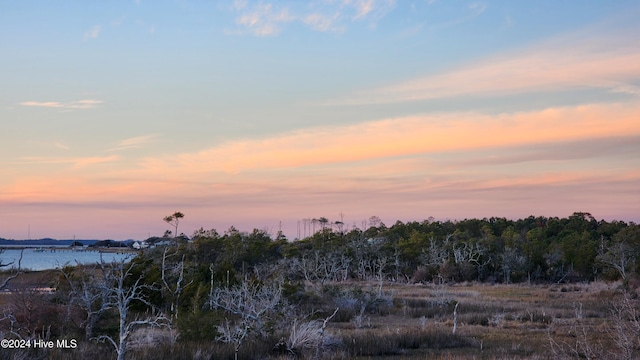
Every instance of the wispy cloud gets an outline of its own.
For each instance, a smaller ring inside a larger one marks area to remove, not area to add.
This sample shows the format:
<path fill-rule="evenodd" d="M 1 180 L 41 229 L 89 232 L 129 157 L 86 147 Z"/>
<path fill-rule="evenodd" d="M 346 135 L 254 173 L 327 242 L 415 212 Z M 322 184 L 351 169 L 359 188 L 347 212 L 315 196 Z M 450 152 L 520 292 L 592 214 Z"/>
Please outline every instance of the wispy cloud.
<path fill-rule="evenodd" d="M 69 150 L 70 148 L 69 146 L 60 142 L 57 142 L 53 145 L 57 148 L 64 150 Z"/>
<path fill-rule="evenodd" d="M 560 142 L 545 142 L 532 145 L 520 145 L 501 148 L 499 152 L 494 149 L 476 151 L 472 154 L 464 152 L 457 156 L 450 156 L 443 160 L 448 166 L 465 167 L 484 167 L 488 165 L 508 165 L 537 162 L 562 162 L 570 160 L 575 160 L 605 158 L 612 158 L 627 159 L 631 157 L 640 157 L 640 133 L 636 133 L 629 136 L 625 135 L 564 141 Z"/>
<path fill-rule="evenodd" d="M 638 86 L 633 85 L 629 84 L 625 84 L 621 85 L 615 86 L 609 90 L 614 93 L 619 93 L 640 96 L 640 87 Z"/>
<path fill-rule="evenodd" d="M 312 29 L 323 32 L 330 31 L 343 31 L 345 27 L 338 26 L 337 22 L 339 19 L 339 13 L 336 13 L 330 16 L 328 15 L 318 13 L 314 13 L 305 16 L 302 20 L 305 24 L 311 27 Z"/>
<path fill-rule="evenodd" d="M 368 14 L 373 10 L 374 2 L 373 0 L 359 0 L 355 1 L 345 0 L 344 2 L 347 4 L 353 4 L 354 7 L 356 11 L 356 13 L 353 17 L 353 19 L 359 19 L 364 17 Z"/>
<path fill-rule="evenodd" d="M 84 41 L 86 41 L 92 39 L 98 38 L 100 34 L 101 30 L 101 26 L 99 25 L 95 25 L 90 29 L 85 32 L 83 36 Z"/>
<path fill-rule="evenodd" d="M 232 5 L 232 9 L 237 10 L 241 10 L 246 8 L 247 6 L 247 0 L 233 0 Z"/>
<path fill-rule="evenodd" d="M 74 167 L 84 167 L 99 164 L 113 162 L 118 160 L 120 158 L 116 155 L 112 155 L 110 156 L 101 156 L 79 157 L 63 157 L 65 158 L 57 157 L 25 157 L 21 158 L 21 163 L 36 164 L 66 164 L 71 165 Z"/>
<path fill-rule="evenodd" d="M 64 109 L 91 109 L 97 107 L 104 102 L 102 100 L 90 99 L 81 100 L 68 102 L 62 103 L 64 102 L 49 101 L 45 102 L 35 101 L 25 101 L 18 104 L 22 106 L 35 107 L 53 108 Z"/>
<path fill-rule="evenodd" d="M 348 0 L 316 2 L 314 6 L 301 6 L 304 4 L 289 3 L 286 7 L 275 3 L 260 2 L 252 5 L 245 1 L 235 0 L 230 7 L 231 10 L 240 13 L 236 20 L 239 29 L 233 30 L 226 29 L 224 33 L 239 35 L 248 33 L 257 36 L 271 36 L 280 33 L 286 23 L 297 22 L 301 23 L 316 31 L 325 32 L 331 31 L 336 32 L 341 32 L 345 30 L 349 21 L 367 21 L 372 27 L 395 7 L 395 0 Z"/>
<path fill-rule="evenodd" d="M 160 136 L 157 134 L 149 134 L 147 135 L 143 135 L 124 139 L 118 142 L 115 147 L 108 149 L 108 151 L 117 151 L 143 147 L 151 142 Z"/>
<path fill-rule="evenodd" d="M 41 205 L 93 206 L 97 209 L 129 206 L 144 208 L 153 217 L 159 207 L 176 206 L 195 217 L 201 212 L 201 222 L 216 218 L 216 227 L 224 220 L 238 227 L 238 219 L 249 219 L 247 226 L 254 226 L 262 219 L 300 219 L 312 208 L 314 216 L 344 211 L 353 220 L 375 215 L 392 220 L 431 215 L 454 218 L 491 216 L 566 215 L 577 209 L 587 209 L 595 214 L 612 218 L 637 212 L 639 203 L 628 199 L 636 197 L 640 173 L 635 160 L 640 153 L 640 104 L 622 104 L 597 104 L 493 115 L 471 112 L 422 115 L 365 122 L 360 124 L 306 129 L 263 138 L 235 140 L 199 151 L 145 158 L 139 162 L 119 162 L 116 155 L 78 158 L 23 158 L 20 165 L 43 164 L 66 164 L 45 177 L 38 174 L 17 179 L 0 196 L 2 202 L 21 206 L 30 201 Z M 124 148 L 147 144 L 154 135 L 144 135 L 121 140 L 118 144 Z"/>
<path fill-rule="evenodd" d="M 281 24 L 294 20 L 293 16 L 289 14 L 289 10 L 285 7 L 277 9 L 271 4 L 267 3 L 268 4 L 259 3 L 241 15 L 236 19 L 236 23 L 245 29 L 250 33 L 256 36 L 270 36 L 279 33 L 281 29 Z M 237 6 L 241 6 L 240 9 L 246 9 L 241 5 L 233 4 Z"/>
<path fill-rule="evenodd" d="M 354 20 L 362 20 L 367 18 L 373 21 L 377 21 L 383 17 L 394 8 L 396 4 L 396 0 L 343 0 L 343 5 L 348 8 L 352 8 L 353 14 L 351 17 Z"/>
<path fill-rule="evenodd" d="M 481 14 L 486 10 L 488 6 L 484 3 L 476 2 L 477 3 L 473 3 L 468 6 L 469 10 L 472 12 L 472 16 L 477 16 Z"/>
<path fill-rule="evenodd" d="M 505 53 L 437 74 L 425 76 L 372 90 L 366 90 L 335 103 L 340 104 L 390 103 L 461 96 L 490 96 L 541 91 L 555 91 L 573 89 L 598 88 L 607 89 L 617 92 L 636 94 L 637 88 L 630 84 L 640 80 L 640 48 L 628 45 L 640 41 L 640 37 L 633 32 L 614 32 L 609 36 L 585 36 L 581 34 L 552 40 L 514 52 Z"/>
<path fill-rule="evenodd" d="M 475 149 L 530 145 L 532 144 L 634 134 L 640 134 L 640 122 L 636 121 L 640 113 L 640 105 L 590 105 L 585 106 L 562 108 L 551 108 L 540 111 L 501 114 L 497 116 L 475 113 L 438 114 L 381 120 L 346 126 L 303 130 L 264 139 L 234 141 L 195 153 L 185 154 L 169 159 L 149 160 L 147 168 L 164 167 L 179 169 L 184 173 L 208 171 L 214 169 L 232 174 L 263 169 L 281 169 L 344 163 L 449 151 L 469 151 Z"/>

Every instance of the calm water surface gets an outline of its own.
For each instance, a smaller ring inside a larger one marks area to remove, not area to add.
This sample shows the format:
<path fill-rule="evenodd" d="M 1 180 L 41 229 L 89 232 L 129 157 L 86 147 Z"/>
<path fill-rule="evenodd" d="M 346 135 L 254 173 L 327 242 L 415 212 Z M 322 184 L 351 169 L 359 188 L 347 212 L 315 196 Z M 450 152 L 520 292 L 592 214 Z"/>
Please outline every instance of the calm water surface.
<path fill-rule="evenodd" d="M 119 261 L 123 259 L 133 258 L 136 254 L 132 253 L 116 254 L 118 253 L 101 253 L 97 251 L 84 251 L 62 250 L 57 250 L 53 252 L 47 249 L 43 251 L 38 251 L 34 248 L 25 248 L 21 263 L 22 269 L 38 270 L 55 269 L 64 267 L 66 265 L 89 264 L 99 262 L 101 254 L 104 262 Z M 3 270 L 12 267 L 16 267 L 20 258 L 20 250 L 14 249 L 6 249 L 0 255 L 0 262 L 3 264 L 14 262 L 14 264 L 8 267 L 2 268 Z"/>

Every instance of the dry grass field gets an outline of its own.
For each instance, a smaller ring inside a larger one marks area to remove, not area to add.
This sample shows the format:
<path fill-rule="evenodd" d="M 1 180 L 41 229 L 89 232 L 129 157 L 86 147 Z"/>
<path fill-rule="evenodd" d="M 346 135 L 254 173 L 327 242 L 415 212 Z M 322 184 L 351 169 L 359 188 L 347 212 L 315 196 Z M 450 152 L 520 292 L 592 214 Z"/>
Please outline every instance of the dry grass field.
<path fill-rule="evenodd" d="M 334 322 L 330 328 L 331 333 L 342 339 L 347 350 L 339 357 L 369 359 L 381 358 L 414 359 L 438 358 L 447 359 L 582 358 L 626 358 L 615 341 L 617 337 L 612 311 L 619 308 L 622 300 L 621 283 L 592 282 L 588 284 L 520 285 L 490 285 L 471 283 L 452 286 L 442 285 L 402 285 L 385 287 L 382 296 L 392 300 L 391 306 L 381 306 L 373 313 L 364 313 L 361 320 L 357 316 L 346 322 Z M 639 355 L 636 341 L 635 346 L 631 359 Z M 638 310 L 637 294 L 631 304 Z M 454 336 L 454 309 L 456 313 L 456 331 Z"/>
<path fill-rule="evenodd" d="M 322 351 L 307 349 L 296 354 L 276 354 L 271 348 L 278 341 L 276 337 L 245 343 L 238 354 L 241 359 L 287 358 L 356 359 L 537 359 L 582 358 L 634 359 L 640 357 L 638 317 L 640 301 L 637 287 L 625 287 L 619 282 L 600 282 L 546 285 L 465 283 L 452 285 L 385 283 L 381 290 L 378 283 L 352 282 L 326 286 L 310 304 L 301 304 L 317 311 L 320 320 L 336 306 L 339 310 L 327 325 Z M 233 352 L 227 345 L 215 342 L 180 341 L 179 334 L 175 343 L 162 340 L 154 344 L 150 334 L 149 343 L 155 351 L 151 352 L 144 345 L 132 348 L 126 357 L 132 359 L 218 359 L 233 358 Z M 44 288 L 55 286 L 57 272 L 34 272 L 21 275 L 12 284 L 13 290 L 0 294 L 0 308 L 15 303 L 18 296 L 38 297 L 34 311 L 42 321 L 48 311 L 59 311 L 63 309 L 46 303 L 46 294 L 25 292 L 25 288 Z M 110 347 L 82 340 L 77 349 L 61 349 L 24 353 L 3 350 L 0 359 L 22 359 L 32 357 L 44 359 L 80 359 L 90 355 L 96 360 L 113 358 Z"/>

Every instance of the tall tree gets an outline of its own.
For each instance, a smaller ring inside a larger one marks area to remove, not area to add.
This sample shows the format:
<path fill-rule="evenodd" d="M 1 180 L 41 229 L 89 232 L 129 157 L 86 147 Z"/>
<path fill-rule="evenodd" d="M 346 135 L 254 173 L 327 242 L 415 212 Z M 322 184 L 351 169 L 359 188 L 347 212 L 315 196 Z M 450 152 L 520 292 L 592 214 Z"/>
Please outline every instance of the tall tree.
<path fill-rule="evenodd" d="M 180 220 L 180 219 L 184 218 L 184 214 L 182 212 L 176 211 L 171 215 L 164 217 L 163 220 L 174 227 L 174 238 L 175 240 L 178 236 L 178 228 Z"/>

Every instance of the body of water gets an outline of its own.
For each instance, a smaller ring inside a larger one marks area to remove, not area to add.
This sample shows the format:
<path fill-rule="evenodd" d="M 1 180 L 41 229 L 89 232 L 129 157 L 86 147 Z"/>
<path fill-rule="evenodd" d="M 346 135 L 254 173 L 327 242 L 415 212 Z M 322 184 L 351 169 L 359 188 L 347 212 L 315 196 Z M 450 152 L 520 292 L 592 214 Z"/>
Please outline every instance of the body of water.
<path fill-rule="evenodd" d="M 60 249 L 53 251 L 48 249 L 24 248 L 21 263 L 21 269 L 38 270 L 42 270 L 62 268 L 67 265 L 88 264 L 94 264 L 100 262 L 100 257 L 106 262 L 118 261 L 135 257 L 136 253 L 113 253 L 107 252 L 101 253 L 98 251 L 84 251 L 64 250 Z M 21 250 L 17 249 L 5 249 L 0 255 L 0 264 L 14 263 L 9 266 L 0 268 L 0 270 L 4 270 L 17 267 Z"/>

